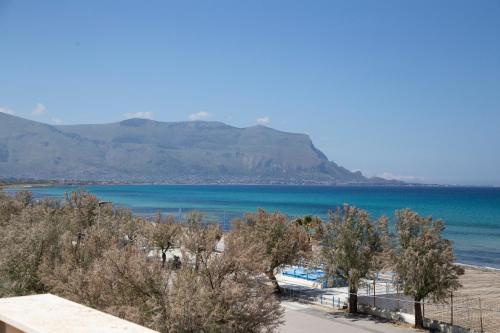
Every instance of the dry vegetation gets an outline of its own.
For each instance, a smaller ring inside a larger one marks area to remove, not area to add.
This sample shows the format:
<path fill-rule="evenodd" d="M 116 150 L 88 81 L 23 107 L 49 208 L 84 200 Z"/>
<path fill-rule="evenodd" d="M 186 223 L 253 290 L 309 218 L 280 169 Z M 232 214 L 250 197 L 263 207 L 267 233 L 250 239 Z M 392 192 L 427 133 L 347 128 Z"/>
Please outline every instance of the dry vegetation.
<path fill-rule="evenodd" d="M 440 220 L 434 220 L 430 217 L 422 217 L 408 209 L 396 212 L 396 226 L 398 237 L 398 245 L 393 251 L 393 260 L 397 281 L 406 295 L 413 296 L 414 302 L 415 327 L 423 328 L 423 310 L 420 302 L 425 298 L 429 298 L 435 301 L 445 300 L 450 293 L 460 288 L 459 276 L 463 274 L 463 269 L 455 265 L 452 243 L 441 236 L 444 229 L 444 223 Z"/>
<path fill-rule="evenodd" d="M 353 313 L 357 313 L 357 296 L 361 279 L 366 278 L 373 272 L 381 268 L 384 251 L 383 241 L 386 237 L 387 233 L 387 221 L 384 217 L 375 223 L 371 220 L 367 212 L 353 207 L 346 207 L 342 210 L 338 210 L 334 213 L 330 213 L 330 221 L 324 229 L 322 253 L 322 257 L 325 263 L 327 274 L 332 275 L 340 275 L 348 282 L 349 290 L 348 312 Z"/>
<path fill-rule="evenodd" d="M 224 235 L 224 252 L 217 251 L 217 244 L 221 241 L 222 232 L 218 227 L 203 225 L 199 215 L 194 214 L 181 224 L 175 223 L 171 218 L 163 219 L 159 216 L 152 222 L 132 216 L 130 212 L 114 208 L 110 205 L 100 205 L 96 197 L 87 193 L 72 193 L 62 202 L 47 199 L 36 203 L 28 192 L 21 192 L 15 198 L 0 194 L 0 297 L 50 292 L 110 313 L 163 332 L 257 332 L 274 330 L 281 323 L 282 309 L 263 273 L 268 272 L 270 265 L 264 253 L 266 249 L 241 227 Z M 181 254 L 178 263 L 162 261 L 162 256 L 155 255 L 173 247 L 180 248 Z"/>
<path fill-rule="evenodd" d="M 359 281 L 383 267 L 394 270 L 403 289 L 417 300 L 431 297 L 438 300 L 459 287 L 451 243 L 441 238 L 442 222 L 422 217 L 408 210 L 397 212 L 397 238 L 389 235 L 385 217 L 374 222 L 365 211 L 347 206 L 331 214 L 328 223 L 310 216 L 293 220 L 282 214 L 260 211 L 234 223 L 232 230 L 225 233 L 216 225 L 204 224 L 200 214 L 191 214 L 183 222 L 159 215 L 150 220 L 134 216 L 129 211 L 115 208 L 110 204 L 103 204 L 94 196 L 85 192 L 72 193 L 61 201 L 46 199 L 36 202 L 28 192 L 20 192 L 14 197 L 0 193 L 0 297 L 50 292 L 124 318 L 162 332 L 273 332 L 281 323 L 283 312 L 277 297 L 281 290 L 274 276 L 279 269 L 306 261 L 324 269 L 328 279 L 342 275 L 349 283 L 351 292 L 356 293 Z M 350 302 L 350 311 L 356 312 L 355 296 Z"/>

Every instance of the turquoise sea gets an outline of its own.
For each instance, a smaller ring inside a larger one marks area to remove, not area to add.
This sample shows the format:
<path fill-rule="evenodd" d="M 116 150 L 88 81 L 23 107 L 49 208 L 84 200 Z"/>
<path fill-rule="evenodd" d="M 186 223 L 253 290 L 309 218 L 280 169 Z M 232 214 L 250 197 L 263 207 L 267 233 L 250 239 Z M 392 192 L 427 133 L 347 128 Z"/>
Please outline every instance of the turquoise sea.
<path fill-rule="evenodd" d="M 430 187 L 331 187 L 309 186 L 247 186 L 233 185 L 229 186 L 209 185 L 108 185 L 104 186 L 82 186 L 102 199 L 114 202 L 116 205 L 130 208 L 136 214 L 152 214 L 158 211 L 179 215 L 194 210 L 203 211 L 207 220 L 217 220 L 228 228 L 232 219 L 243 216 L 245 212 L 254 212 L 259 208 L 286 213 L 291 216 L 311 214 L 326 218 L 328 211 L 346 203 L 366 209 L 375 217 L 382 215 L 393 217 L 396 209 L 411 208 L 423 215 L 431 215 L 444 220 L 446 224 L 445 236 L 454 242 L 457 261 L 466 264 L 491 267 L 500 269 L 500 188 Z M 63 197 L 64 193 L 80 188 L 73 186 L 29 188 L 36 197 Z"/>

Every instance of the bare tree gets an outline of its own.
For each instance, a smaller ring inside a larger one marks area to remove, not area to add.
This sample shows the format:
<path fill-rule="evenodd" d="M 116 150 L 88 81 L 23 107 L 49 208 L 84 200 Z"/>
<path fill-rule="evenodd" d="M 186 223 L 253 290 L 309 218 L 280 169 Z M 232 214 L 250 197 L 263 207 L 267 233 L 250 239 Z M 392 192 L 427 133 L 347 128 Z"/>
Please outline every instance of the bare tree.
<path fill-rule="evenodd" d="M 192 265 L 183 265 L 181 270 L 176 272 L 176 276 L 171 290 L 172 316 L 178 319 L 172 323 L 171 331 L 180 331 L 205 332 L 209 331 L 228 332 L 253 332 L 272 331 L 281 323 L 281 319 L 283 313 L 278 300 L 273 294 L 273 289 L 266 285 L 260 276 L 264 266 L 263 262 L 255 259 L 263 256 L 262 247 L 254 242 L 238 229 L 224 235 L 224 251 L 220 252 L 216 250 L 216 245 L 220 240 L 217 229 L 212 226 L 204 226 L 196 223 L 189 226 L 184 239 L 185 248 L 182 261 L 187 263 L 191 259 L 196 258 Z"/>
<path fill-rule="evenodd" d="M 396 225 L 398 240 L 398 246 L 393 253 L 393 259 L 398 282 L 402 287 L 405 293 L 413 297 L 415 302 L 415 327 L 423 328 L 423 316 L 420 302 L 425 298 L 430 297 L 436 300 L 442 300 L 448 296 L 450 292 L 460 287 L 459 276 L 464 271 L 454 264 L 454 259 L 452 244 L 449 240 L 442 238 L 442 233 L 444 229 L 444 223 L 440 220 L 434 220 L 430 217 L 422 217 L 408 209 L 396 212 L 397 221 Z"/>
<path fill-rule="evenodd" d="M 326 223 L 324 233 L 322 245 L 322 257 L 325 264 L 326 275 L 329 277 L 336 276 L 341 276 L 347 281 L 349 288 L 349 293 L 348 312 L 353 313 L 357 313 L 357 296 L 360 280 L 367 277 L 373 270 L 377 268 L 379 262 L 378 258 L 383 252 L 383 239 L 387 229 L 386 220 L 382 219 L 374 223 L 370 218 L 367 212 L 358 208 L 346 205 L 342 208 L 337 209 L 335 213 L 330 213 L 330 222 Z"/>
<path fill-rule="evenodd" d="M 0 296 L 34 294 L 48 291 L 47 287 L 40 279 L 39 269 L 44 260 L 53 261 L 57 257 L 61 247 L 60 239 L 69 227 L 70 223 L 60 206 L 51 200 L 44 200 L 36 203 L 27 201 L 28 196 L 22 195 L 15 198 L 0 197 L 0 216 L 6 211 L 10 214 L 3 217 L 6 219 L 2 222 L 0 237 Z"/>
<path fill-rule="evenodd" d="M 155 223 L 152 223 L 152 232 L 151 236 L 153 243 L 153 245 L 161 250 L 162 260 L 162 267 L 165 267 L 166 259 L 166 255 L 167 251 L 171 248 L 178 239 L 181 230 L 179 224 L 175 223 L 173 216 L 169 216 L 168 215 L 166 219 L 162 219 L 161 215 L 162 214 L 158 213 Z"/>
<path fill-rule="evenodd" d="M 0 239 L 0 292 L 2 296 L 50 292 L 93 307 L 163 332 L 262 332 L 275 330 L 281 322 L 282 309 L 262 273 L 265 269 L 264 248 L 238 229 L 225 234 L 216 226 L 203 224 L 199 214 L 194 214 L 182 225 L 169 221 L 149 221 L 108 205 L 100 210 L 100 227 L 95 222 L 98 199 L 86 193 L 69 194 L 64 202 L 49 201 L 35 202 L 24 196 L 16 198 L 0 195 L 0 214 L 8 212 L 8 216 L 2 216 Z M 173 242 L 181 244 L 183 265 L 177 269 L 159 265 L 156 259 L 150 256 L 151 248 L 157 246 L 165 250 L 172 246 Z M 225 247 L 222 253 L 217 247 L 223 242 Z"/>
<path fill-rule="evenodd" d="M 222 231 L 219 226 L 211 224 L 205 226 L 202 221 L 202 215 L 196 211 L 188 215 L 187 218 L 181 239 L 181 245 L 183 252 L 184 259 L 183 262 L 192 262 L 196 271 L 200 268 L 200 263 L 207 259 L 205 257 L 210 257 L 216 250 L 217 245 L 220 241 L 222 237 Z"/>
<path fill-rule="evenodd" d="M 310 250 L 309 236 L 306 230 L 300 225 L 289 220 L 286 215 L 278 213 L 268 213 L 261 209 L 256 214 L 247 214 L 245 222 L 236 222 L 234 228 L 243 232 L 254 242 L 263 246 L 264 250 L 262 259 L 265 264 L 263 273 L 265 273 L 272 283 L 276 293 L 280 293 L 281 289 L 275 275 L 278 269 L 288 265 L 296 264 L 308 254 Z"/>

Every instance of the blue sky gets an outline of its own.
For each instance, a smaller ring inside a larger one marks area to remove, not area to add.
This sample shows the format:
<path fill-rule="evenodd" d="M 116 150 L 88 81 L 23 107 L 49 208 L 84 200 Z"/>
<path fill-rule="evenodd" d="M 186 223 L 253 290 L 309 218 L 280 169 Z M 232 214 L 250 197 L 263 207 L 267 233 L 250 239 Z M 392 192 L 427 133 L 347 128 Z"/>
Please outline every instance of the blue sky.
<path fill-rule="evenodd" d="M 49 123 L 101 123 L 118 121 L 136 115 L 163 121 L 179 121 L 193 119 L 217 120 L 241 127 L 261 123 L 281 130 L 308 133 L 316 145 L 331 159 L 351 170 L 359 170 L 368 175 L 382 175 L 409 180 L 445 183 L 500 185 L 500 0 L 464 1 L 91 1 L 0 1 L 0 111 Z"/>

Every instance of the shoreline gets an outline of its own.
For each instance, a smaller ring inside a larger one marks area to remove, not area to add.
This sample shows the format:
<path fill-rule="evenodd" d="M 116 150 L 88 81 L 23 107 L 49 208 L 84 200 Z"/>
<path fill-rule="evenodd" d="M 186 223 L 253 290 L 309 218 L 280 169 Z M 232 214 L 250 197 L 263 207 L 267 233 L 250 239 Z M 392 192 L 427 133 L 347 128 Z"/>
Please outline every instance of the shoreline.
<path fill-rule="evenodd" d="M 495 272 L 499 272 L 500 274 L 500 268 L 492 267 L 488 266 L 484 266 L 469 264 L 457 262 L 453 263 L 458 266 L 465 268 L 463 269 L 477 270 L 490 271 Z"/>

